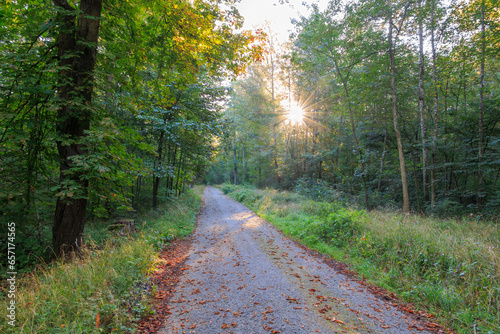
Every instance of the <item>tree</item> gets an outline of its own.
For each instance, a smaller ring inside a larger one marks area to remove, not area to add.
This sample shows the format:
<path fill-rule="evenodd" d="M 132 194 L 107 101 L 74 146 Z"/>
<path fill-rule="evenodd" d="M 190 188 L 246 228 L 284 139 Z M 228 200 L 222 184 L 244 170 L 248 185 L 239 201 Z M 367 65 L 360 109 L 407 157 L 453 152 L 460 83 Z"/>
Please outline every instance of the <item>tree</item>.
<path fill-rule="evenodd" d="M 403 210 L 406 214 L 410 212 L 410 208 L 408 188 L 406 171 L 406 167 L 401 134 L 399 127 L 396 85 L 395 81 L 396 77 L 395 54 L 393 34 L 393 23 L 394 25 L 393 15 L 394 15 L 391 1 L 388 0 L 387 5 L 388 29 L 388 47 L 390 63 L 391 83 L 392 109 L 394 125 L 394 128 L 396 136 L 398 151 L 400 166 L 401 179 L 403 195 Z"/>
<path fill-rule="evenodd" d="M 78 250 L 82 243 L 82 235 L 87 212 L 107 217 L 117 210 L 128 211 L 134 195 L 140 197 L 140 190 L 150 185 L 142 182 L 151 169 L 147 165 L 154 152 L 159 153 L 156 162 L 161 168 L 170 161 L 167 188 L 174 188 L 177 195 L 184 179 L 195 172 L 200 172 L 201 164 L 192 160 L 206 153 L 217 130 L 209 126 L 215 126 L 220 115 L 211 109 L 219 98 L 208 89 L 197 90 L 203 102 L 195 102 L 193 95 L 187 94 L 190 100 L 183 100 L 182 118 L 173 111 L 178 99 L 173 92 L 191 90 L 207 76 L 215 78 L 212 82 L 220 82 L 243 73 L 247 64 L 260 56 L 259 46 L 251 45 L 257 37 L 247 31 L 241 31 L 242 19 L 230 1 L 164 1 L 128 2 L 86 0 L 75 2 L 65 0 L 41 1 L 24 0 L 15 2 L 0 14 L 8 20 L 0 24 L 1 33 L 0 54 L 5 63 L 0 66 L 2 91 L 8 92 L 0 96 L 2 105 L 0 133 L 3 153 L 1 173 L 8 177 L 8 187 L 0 195 L 12 216 L 34 215 L 36 224 L 43 230 L 38 208 L 43 205 L 44 218 L 50 216 L 47 209 L 52 206 L 51 199 L 56 197 L 53 231 L 53 251 L 59 255 Z M 153 119 L 149 116 L 161 119 L 164 129 L 155 129 L 156 139 L 143 131 Z M 182 140 L 174 146 L 167 136 L 174 127 L 177 123 L 177 134 Z M 206 118 L 187 110 L 197 103 L 198 112 L 214 115 Z M 57 173 L 59 178 L 58 186 L 49 188 L 45 185 L 55 178 Z M 151 186 L 158 197 L 160 177 Z M 22 180 L 22 191 L 15 191 L 15 180 Z M 195 131 L 200 131 L 202 135 L 187 139 Z M 16 210 L 22 201 L 27 209 Z M 14 166 L 22 166 L 22 172 L 15 172 Z M 10 163 L 13 168 L 2 169 Z"/>
<path fill-rule="evenodd" d="M 57 42 L 59 66 L 58 80 L 59 100 L 57 123 L 58 139 L 57 144 L 60 162 L 60 188 L 55 211 L 53 233 L 53 246 L 55 253 L 60 255 L 76 250 L 81 246 L 87 207 L 87 194 L 88 180 L 83 172 L 71 170 L 86 154 L 83 139 L 89 129 L 92 116 L 92 98 L 94 83 L 93 73 L 95 66 L 102 4 L 102 0 L 81 0 L 78 10 L 65 0 L 53 0 L 57 11 L 58 33 Z"/>

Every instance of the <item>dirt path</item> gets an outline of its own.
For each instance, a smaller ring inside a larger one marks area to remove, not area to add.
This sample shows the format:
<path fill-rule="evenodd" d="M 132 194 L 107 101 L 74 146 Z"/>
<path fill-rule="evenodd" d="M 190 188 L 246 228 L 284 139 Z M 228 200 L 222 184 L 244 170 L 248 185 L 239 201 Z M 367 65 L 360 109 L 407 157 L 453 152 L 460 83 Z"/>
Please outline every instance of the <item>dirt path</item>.
<path fill-rule="evenodd" d="M 223 195 L 221 191 L 210 187 L 205 190 L 203 206 L 183 274 L 170 301 L 170 315 L 160 333 L 325 333 L 417 333 L 424 333 L 423 325 L 394 308 L 391 302 L 387 302 L 368 292 L 366 287 L 339 273 L 286 238 L 244 206 Z"/>

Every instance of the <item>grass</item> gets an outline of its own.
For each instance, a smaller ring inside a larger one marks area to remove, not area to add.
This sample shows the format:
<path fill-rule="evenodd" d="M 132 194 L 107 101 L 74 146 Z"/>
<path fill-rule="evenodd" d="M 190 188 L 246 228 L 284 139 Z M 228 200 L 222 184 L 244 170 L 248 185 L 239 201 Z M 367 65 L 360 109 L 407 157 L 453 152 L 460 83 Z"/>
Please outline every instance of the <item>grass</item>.
<path fill-rule="evenodd" d="M 8 326 L 6 316 L 2 314 L 0 322 L 0 333 L 124 333 L 134 332 L 134 322 L 150 311 L 149 304 L 155 288 L 148 281 L 148 275 L 157 263 L 159 252 L 170 240 L 188 235 L 192 232 L 195 226 L 195 217 L 199 207 L 202 188 L 199 187 L 161 209 L 141 216 L 136 222 L 139 231 L 132 236 L 122 237 L 111 233 L 98 245 L 89 238 L 80 256 L 69 261 L 60 260 L 49 265 L 41 266 L 29 274 L 25 274 L 16 283 L 18 290 L 16 294 L 16 327 Z M 0 302 L 1 309 L 6 311 L 9 300 L 4 297 Z M 91 226 L 89 234 L 99 234 Z"/>
<path fill-rule="evenodd" d="M 355 210 L 335 203 L 313 201 L 295 193 L 272 190 L 260 190 L 238 186 L 224 185 L 220 188 L 235 199 L 245 204 L 285 233 L 308 246 L 343 262 L 350 263 L 354 270 L 374 283 L 398 294 L 403 300 L 414 303 L 418 307 L 427 309 L 436 314 L 445 324 L 460 333 L 497 333 L 500 326 L 500 229 L 497 224 L 477 221 L 473 219 L 449 220 L 413 215 L 404 215 L 396 212 Z"/>

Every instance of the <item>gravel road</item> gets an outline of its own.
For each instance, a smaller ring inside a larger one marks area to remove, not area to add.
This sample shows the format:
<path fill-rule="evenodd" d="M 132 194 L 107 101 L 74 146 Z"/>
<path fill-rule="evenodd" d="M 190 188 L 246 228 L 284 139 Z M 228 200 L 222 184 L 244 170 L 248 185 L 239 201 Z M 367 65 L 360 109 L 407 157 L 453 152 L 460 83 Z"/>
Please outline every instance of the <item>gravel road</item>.
<path fill-rule="evenodd" d="M 360 333 L 424 333 L 422 325 L 394 307 L 391 301 L 385 301 L 370 293 L 366 287 L 339 273 L 283 236 L 274 228 L 243 205 L 223 195 L 219 189 L 207 187 L 203 196 L 204 202 L 183 275 L 170 302 L 170 315 L 160 333 Z"/>

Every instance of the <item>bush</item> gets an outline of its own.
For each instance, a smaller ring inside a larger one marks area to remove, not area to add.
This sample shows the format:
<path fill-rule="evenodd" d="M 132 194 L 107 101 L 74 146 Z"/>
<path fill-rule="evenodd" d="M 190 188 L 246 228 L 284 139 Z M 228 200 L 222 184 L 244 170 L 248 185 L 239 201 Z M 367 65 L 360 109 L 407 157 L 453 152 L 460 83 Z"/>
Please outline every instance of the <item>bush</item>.
<path fill-rule="evenodd" d="M 358 218 L 361 214 L 361 211 L 353 211 L 343 208 L 329 214 L 326 220 L 314 223 L 311 232 L 317 235 L 319 239 L 339 247 L 347 245 L 360 233 L 361 229 Z"/>
<path fill-rule="evenodd" d="M 296 181 L 296 183 L 294 191 L 299 194 L 314 200 L 336 201 L 340 199 L 339 193 L 334 190 L 326 181 L 319 179 L 315 179 L 305 176 Z"/>

